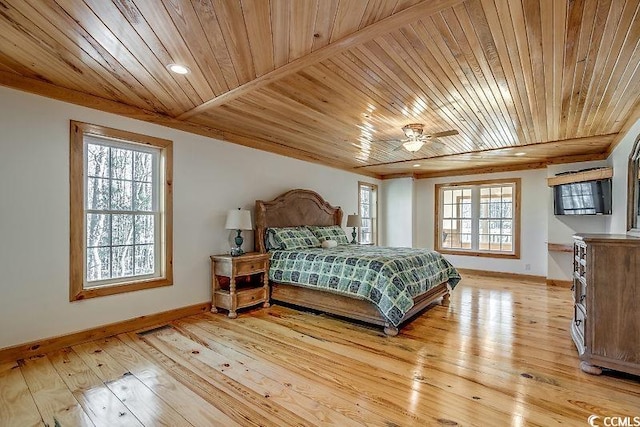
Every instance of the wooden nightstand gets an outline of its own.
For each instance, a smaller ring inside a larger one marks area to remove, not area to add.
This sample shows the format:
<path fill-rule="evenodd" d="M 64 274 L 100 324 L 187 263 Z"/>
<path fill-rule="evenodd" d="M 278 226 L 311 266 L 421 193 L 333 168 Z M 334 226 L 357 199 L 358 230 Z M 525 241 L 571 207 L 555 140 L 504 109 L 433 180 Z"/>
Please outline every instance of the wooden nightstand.
<path fill-rule="evenodd" d="M 228 318 L 237 318 L 237 309 L 251 306 L 260 303 L 265 307 L 269 307 L 269 282 L 268 278 L 269 254 L 264 254 L 253 252 L 234 257 L 228 254 L 211 256 L 212 306 L 211 312 L 217 312 L 217 308 L 223 308 L 229 311 Z"/>

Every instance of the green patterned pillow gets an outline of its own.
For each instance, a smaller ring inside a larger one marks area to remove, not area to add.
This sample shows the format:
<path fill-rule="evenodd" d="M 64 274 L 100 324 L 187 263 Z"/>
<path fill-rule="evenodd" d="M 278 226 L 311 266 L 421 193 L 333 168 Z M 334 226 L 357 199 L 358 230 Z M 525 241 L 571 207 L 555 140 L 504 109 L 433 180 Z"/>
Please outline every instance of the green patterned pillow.
<path fill-rule="evenodd" d="M 344 245 L 349 244 L 349 240 L 344 231 L 341 227 L 337 225 L 331 226 L 307 226 L 320 241 L 329 240 L 333 240 L 337 241 L 338 245 Z"/>
<path fill-rule="evenodd" d="M 302 249 L 320 246 L 320 242 L 308 228 L 304 227 L 284 227 L 282 228 L 270 228 L 269 230 L 272 234 L 274 242 L 280 249 L 287 250 L 291 250 Z"/>

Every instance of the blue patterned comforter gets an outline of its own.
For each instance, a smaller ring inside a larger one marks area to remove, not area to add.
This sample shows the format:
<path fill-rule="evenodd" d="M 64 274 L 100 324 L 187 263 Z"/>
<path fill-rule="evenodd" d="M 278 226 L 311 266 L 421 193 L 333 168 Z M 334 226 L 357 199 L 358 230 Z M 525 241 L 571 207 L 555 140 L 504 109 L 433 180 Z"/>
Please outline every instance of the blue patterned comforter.
<path fill-rule="evenodd" d="M 269 279 L 274 282 L 298 284 L 302 286 L 322 289 L 332 292 L 369 301 L 376 305 L 380 311 L 394 326 L 398 326 L 404 316 L 414 305 L 412 298 L 447 280 L 453 289 L 460 280 L 460 276 L 455 268 L 438 252 L 423 249 L 395 248 L 355 245 L 343 245 L 329 249 L 318 248 L 298 249 L 293 251 L 281 250 L 272 251 Z"/>

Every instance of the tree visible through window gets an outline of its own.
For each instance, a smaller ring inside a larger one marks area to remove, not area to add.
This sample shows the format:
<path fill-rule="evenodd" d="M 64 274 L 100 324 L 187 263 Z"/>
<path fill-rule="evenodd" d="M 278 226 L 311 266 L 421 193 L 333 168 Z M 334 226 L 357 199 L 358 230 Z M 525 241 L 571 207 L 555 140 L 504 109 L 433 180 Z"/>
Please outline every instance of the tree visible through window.
<path fill-rule="evenodd" d="M 359 198 L 359 212 L 361 220 L 361 226 L 359 230 L 359 244 L 377 244 L 377 185 L 359 182 L 358 188 Z"/>
<path fill-rule="evenodd" d="M 87 186 L 86 213 L 87 235 L 86 280 L 85 287 L 97 286 L 107 281 L 134 276 L 158 277 L 160 273 L 158 266 L 159 241 L 156 226 L 159 222 L 160 213 L 158 200 L 159 190 L 158 175 L 160 152 L 159 148 L 127 145 L 99 137 L 89 136 L 85 138 L 87 158 Z"/>
<path fill-rule="evenodd" d="M 72 213 L 72 241 L 71 254 L 72 282 L 71 299 L 78 299 L 171 284 L 171 197 L 170 184 L 171 142 L 154 138 L 72 121 L 71 161 Z"/>
<path fill-rule="evenodd" d="M 519 179 L 488 182 L 436 185 L 436 250 L 446 253 L 472 253 L 482 255 L 519 257 L 518 231 L 519 219 Z"/>

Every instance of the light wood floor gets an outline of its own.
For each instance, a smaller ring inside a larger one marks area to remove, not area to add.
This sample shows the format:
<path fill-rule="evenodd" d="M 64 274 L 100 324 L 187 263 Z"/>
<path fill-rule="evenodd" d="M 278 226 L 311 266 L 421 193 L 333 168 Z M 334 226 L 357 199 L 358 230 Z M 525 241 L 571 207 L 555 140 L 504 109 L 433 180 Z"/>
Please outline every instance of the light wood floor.
<path fill-rule="evenodd" d="M 54 418 L 63 427 L 79 425 L 132 426 L 199 426 L 378 425 L 383 426 L 472 425 L 483 426 L 564 425 L 587 426 L 587 418 L 592 414 L 603 416 L 640 416 L 640 378 L 620 375 L 589 376 L 578 369 L 578 358 L 568 333 L 571 311 L 569 290 L 497 279 L 468 277 L 454 290 L 450 307 L 435 306 L 404 328 L 397 337 L 385 337 L 381 330 L 278 306 L 242 313 L 234 321 L 219 313 L 191 317 L 145 333 L 124 335 L 80 345 L 42 357 L 0 365 L 0 426 L 54 425 Z"/>

